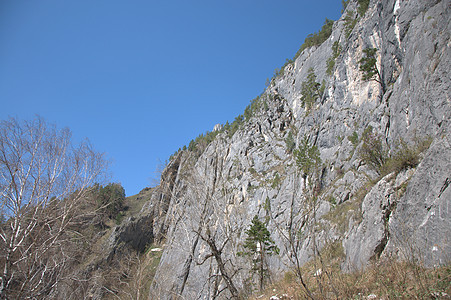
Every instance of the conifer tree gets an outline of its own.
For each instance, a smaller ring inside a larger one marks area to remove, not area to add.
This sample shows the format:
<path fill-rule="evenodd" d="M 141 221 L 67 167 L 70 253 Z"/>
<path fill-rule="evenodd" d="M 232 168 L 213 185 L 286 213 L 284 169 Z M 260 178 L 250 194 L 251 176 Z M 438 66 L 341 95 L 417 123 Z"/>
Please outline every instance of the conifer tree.
<path fill-rule="evenodd" d="M 301 90 L 302 98 L 301 96 L 302 105 L 307 108 L 308 112 L 313 106 L 317 99 L 319 99 L 321 95 L 320 90 L 321 84 L 317 82 L 316 81 L 316 76 L 313 68 L 309 68 L 307 76 L 307 80 L 303 82 L 302 81 Z"/>
<path fill-rule="evenodd" d="M 305 178 L 313 173 L 316 168 L 321 164 L 321 160 L 320 153 L 318 149 L 315 145 L 309 146 L 307 135 L 301 142 L 298 148 L 294 152 L 296 160 L 297 165 L 303 173 L 304 178 Z"/>
<path fill-rule="evenodd" d="M 381 85 L 383 91 L 385 94 L 385 86 L 383 82 L 381 74 L 377 67 L 377 61 L 376 56 L 377 48 L 368 48 L 363 50 L 365 57 L 359 60 L 360 66 L 359 68 L 362 73 L 363 71 L 362 79 L 366 81 L 373 80 L 377 82 Z"/>
<path fill-rule="evenodd" d="M 275 244 L 275 242 L 271 239 L 269 230 L 267 228 L 264 223 L 259 220 L 257 215 L 255 215 L 252 221 L 252 224 L 248 230 L 246 230 L 247 238 L 246 238 L 243 246 L 246 250 L 243 252 L 239 252 L 238 255 L 243 255 L 252 257 L 252 263 L 253 265 L 252 270 L 258 274 L 259 278 L 260 289 L 263 289 L 264 281 L 267 276 L 266 257 L 268 255 L 279 254 L 279 248 Z"/>

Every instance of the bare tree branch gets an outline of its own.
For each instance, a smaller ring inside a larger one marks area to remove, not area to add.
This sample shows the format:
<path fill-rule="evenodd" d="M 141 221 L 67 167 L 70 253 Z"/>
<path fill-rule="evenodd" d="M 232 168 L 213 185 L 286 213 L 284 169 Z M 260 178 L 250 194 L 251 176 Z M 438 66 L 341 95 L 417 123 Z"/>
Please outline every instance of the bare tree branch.
<path fill-rule="evenodd" d="M 71 132 L 67 129 L 57 130 L 55 126 L 46 124 L 42 118 L 37 117 L 30 121 L 20 122 L 13 118 L 0 122 L 0 190 L 1 214 L 6 217 L 6 222 L 0 226 L 0 245 L 4 250 L 0 257 L 0 298 L 14 297 L 19 298 L 43 296 L 51 290 L 60 279 L 59 270 L 64 268 L 67 256 L 62 249 L 63 242 L 67 239 L 66 234 L 68 228 L 77 217 L 76 212 L 77 205 L 103 173 L 107 166 L 102 154 L 95 152 L 87 140 L 75 146 L 71 143 Z"/>

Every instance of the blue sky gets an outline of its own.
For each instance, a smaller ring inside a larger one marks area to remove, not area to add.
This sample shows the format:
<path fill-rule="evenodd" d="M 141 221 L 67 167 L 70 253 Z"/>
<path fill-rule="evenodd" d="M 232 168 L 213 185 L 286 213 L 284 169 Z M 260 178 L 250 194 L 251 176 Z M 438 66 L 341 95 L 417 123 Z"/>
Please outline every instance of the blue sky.
<path fill-rule="evenodd" d="M 335 20 L 340 17 L 341 0 L 272 0 L 168 0 L 164 1 L 144 0 L 121 1 L 113 0 L 0 0 L 0 120 L 11 116 L 28 120 L 36 114 L 44 117 L 47 122 L 72 129 L 75 141 L 87 137 L 99 152 L 104 152 L 111 161 L 112 181 L 119 182 L 125 187 L 127 195 L 135 194 L 152 183 L 157 165 L 198 135 L 211 130 L 215 124 L 234 120 L 254 98 L 264 90 L 266 78 L 271 78 L 275 69 L 283 65 L 287 58 L 292 58 L 308 34 L 319 30 L 327 17 Z"/>

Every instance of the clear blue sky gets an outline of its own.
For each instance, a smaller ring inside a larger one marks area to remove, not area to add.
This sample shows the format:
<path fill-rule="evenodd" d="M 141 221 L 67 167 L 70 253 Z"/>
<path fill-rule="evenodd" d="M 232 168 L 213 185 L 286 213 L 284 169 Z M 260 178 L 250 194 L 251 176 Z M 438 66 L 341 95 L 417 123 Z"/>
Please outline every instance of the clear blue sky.
<path fill-rule="evenodd" d="M 94 0 L 0 0 L 0 120 L 12 116 L 27 120 L 38 114 L 59 127 L 70 127 L 76 140 L 87 137 L 99 152 L 104 152 L 111 161 L 112 181 L 121 182 L 128 195 L 136 194 L 143 188 L 150 185 L 157 165 L 198 135 L 212 129 L 215 124 L 230 121 L 243 112 L 249 102 L 264 90 L 266 78 L 272 78 L 274 69 L 282 66 L 287 58 L 292 58 L 308 34 L 319 30 L 327 17 L 335 20 L 340 17 L 341 0 L 164 0 Z"/>

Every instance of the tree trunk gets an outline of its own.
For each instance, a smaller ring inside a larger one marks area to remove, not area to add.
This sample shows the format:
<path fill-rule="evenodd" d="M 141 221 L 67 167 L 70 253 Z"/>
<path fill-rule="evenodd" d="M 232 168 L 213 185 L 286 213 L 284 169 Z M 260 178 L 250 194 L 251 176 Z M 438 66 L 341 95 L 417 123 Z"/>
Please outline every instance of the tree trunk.
<path fill-rule="evenodd" d="M 264 244 L 260 243 L 260 290 L 263 290 L 264 272 L 264 252 L 263 245 Z"/>
<path fill-rule="evenodd" d="M 239 299 L 239 293 L 237 289 L 233 283 L 232 279 L 229 277 L 225 268 L 225 264 L 222 259 L 221 252 L 217 247 L 215 242 L 209 234 L 206 240 L 205 238 L 205 240 L 209 246 L 216 261 L 222 277 L 223 277 L 226 283 L 227 287 L 232 295 L 232 299 Z"/>

